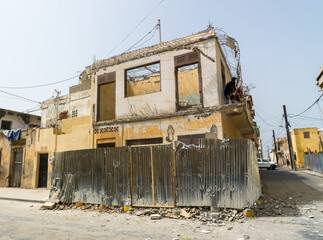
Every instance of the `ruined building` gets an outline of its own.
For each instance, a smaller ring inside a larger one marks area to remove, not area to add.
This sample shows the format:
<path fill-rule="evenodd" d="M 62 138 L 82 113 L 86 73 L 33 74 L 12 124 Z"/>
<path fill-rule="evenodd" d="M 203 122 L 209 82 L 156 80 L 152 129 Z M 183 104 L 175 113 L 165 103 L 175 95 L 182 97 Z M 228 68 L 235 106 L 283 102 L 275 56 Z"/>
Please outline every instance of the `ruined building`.
<path fill-rule="evenodd" d="M 252 96 L 245 96 L 241 103 L 225 104 L 224 87 L 235 74 L 239 81 L 238 85 L 242 86 L 239 66 L 233 71 L 228 62 L 219 37 L 213 28 L 204 31 L 187 37 L 178 39 L 95 62 L 87 71 L 93 74 L 91 92 L 91 125 L 93 125 L 93 148 L 100 147 L 127 146 L 134 145 L 167 143 L 176 140 L 189 144 L 197 144 L 199 138 L 217 138 L 221 139 L 230 138 L 256 138 L 253 122 Z M 237 48 L 232 38 L 226 37 L 226 45 L 231 47 L 237 56 Z"/>

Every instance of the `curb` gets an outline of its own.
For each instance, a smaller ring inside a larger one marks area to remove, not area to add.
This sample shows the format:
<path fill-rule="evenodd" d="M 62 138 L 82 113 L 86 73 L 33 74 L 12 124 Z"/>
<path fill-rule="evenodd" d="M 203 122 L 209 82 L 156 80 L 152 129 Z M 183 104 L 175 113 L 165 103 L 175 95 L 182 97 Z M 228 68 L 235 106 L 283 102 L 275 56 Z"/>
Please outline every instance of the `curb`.
<path fill-rule="evenodd" d="M 47 201 L 43 200 L 39 200 L 25 199 L 9 198 L 4 197 L 0 197 L 0 200 L 15 201 L 25 202 L 40 203 L 44 203 Z"/>
<path fill-rule="evenodd" d="M 323 174 L 316 172 L 312 172 L 308 170 L 300 170 L 297 172 L 304 173 L 309 175 L 316 176 L 322 178 L 323 178 Z"/>

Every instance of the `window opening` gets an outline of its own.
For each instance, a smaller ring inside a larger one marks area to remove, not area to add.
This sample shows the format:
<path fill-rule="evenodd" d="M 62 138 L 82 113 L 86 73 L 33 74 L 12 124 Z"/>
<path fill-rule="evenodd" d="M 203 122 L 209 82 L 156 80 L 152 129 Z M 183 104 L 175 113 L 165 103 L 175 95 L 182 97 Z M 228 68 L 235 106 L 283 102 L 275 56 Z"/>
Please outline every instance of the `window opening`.
<path fill-rule="evenodd" d="M 142 66 L 126 70 L 126 85 L 125 96 L 128 97 L 137 96 L 161 91 L 161 79 L 160 68 L 160 64 L 159 62 L 157 63 L 149 64 Z"/>
<path fill-rule="evenodd" d="M 6 130 L 11 130 L 11 126 L 12 122 L 11 121 L 7 121 L 3 120 L 1 122 L 1 129 Z"/>
<path fill-rule="evenodd" d="M 198 67 L 198 63 L 193 63 L 195 64 L 191 64 L 183 66 L 177 68 L 177 73 L 178 95 L 178 103 L 180 108 L 191 107 L 195 105 L 201 105 L 200 88 L 199 74 Z"/>

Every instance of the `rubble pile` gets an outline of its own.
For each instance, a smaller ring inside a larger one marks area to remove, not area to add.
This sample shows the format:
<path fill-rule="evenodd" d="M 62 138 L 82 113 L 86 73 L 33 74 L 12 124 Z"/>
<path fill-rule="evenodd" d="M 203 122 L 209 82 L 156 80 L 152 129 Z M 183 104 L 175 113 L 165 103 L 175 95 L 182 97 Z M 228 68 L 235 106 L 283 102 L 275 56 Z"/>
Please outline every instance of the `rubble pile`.
<path fill-rule="evenodd" d="M 131 208 L 126 212 L 124 212 L 124 207 L 105 206 L 97 204 L 85 204 L 79 207 L 76 206 L 76 204 L 61 204 L 57 203 L 51 210 L 69 210 L 78 209 L 86 211 L 96 211 L 110 213 L 123 213 L 133 215 L 140 217 L 149 217 L 153 220 L 158 220 L 163 218 L 180 219 L 185 219 L 196 220 L 207 223 L 214 223 L 219 226 L 224 226 L 228 222 L 238 221 L 239 223 L 243 223 L 245 216 L 244 212 L 239 210 L 233 209 L 223 209 L 218 212 L 214 212 L 210 211 L 210 208 L 197 207 L 191 208 L 172 208 L 174 209 L 166 208 Z"/>
<path fill-rule="evenodd" d="M 276 198 L 274 199 L 267 196 L 262 196 L 263 200 L 258 200 L 251 209 L 255 212 L 255 215 L 260 217 L 265 216 L 279 216 L 283 215 L 294 216 L 299 216 L 300 214 L 299 210 L 297 206 L 299 204 L 297 200 L 293 197 L 281 198 Z"/>

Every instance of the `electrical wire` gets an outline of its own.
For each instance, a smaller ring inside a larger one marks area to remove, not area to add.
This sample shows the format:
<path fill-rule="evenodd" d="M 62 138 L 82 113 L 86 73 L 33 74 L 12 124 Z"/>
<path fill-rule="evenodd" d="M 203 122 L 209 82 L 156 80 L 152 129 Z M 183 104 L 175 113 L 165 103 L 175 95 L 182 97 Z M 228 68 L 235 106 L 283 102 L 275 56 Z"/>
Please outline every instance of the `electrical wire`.
<path fill-rule="evenodd" d="M 123 53 L 130 51 L 132 49 L 145 38 L 150 34 L 151 34 L 151 32 L 155 29 L 155 31 L 152 36 L 151 38 L 150 38 L 142 44 L 137 47 L 140 47 L 141 46 L 149 40 L 154 36 L 158 28 L 158 24 L 154 26 L 154 28 L 153 28 L 142 38 L 128 49 Z"/>
<path fill-rule="evenodd" d="M 5 94 L 13 96 L 24 100 L 31 101 L 32 102 L 41 104 L 41 102 L 38 102 L 24 97 L 10 93 L 6 92 L 2 90 L 0 90 L 0 92 L 5 93 Z"/>
<path fill-rule="evenodd" d="M 321 94 L 319 98 L 316 100 L 315 100 L 313 104 L 306 109 L 300 113 L 293 116 L 294 117 L 296 117 L 301 115 L 310 109 L 322 98 L 323 94 Z"/>
<path fill-rule="evenodd" d="M 277 127 L 275 126 L 271 124 L 270 124 L 263 119 L 256 110 L 255 112 L 260 119 L 266 124 L 269 126 L 273 127 Z"/>
<path fill-rule="evenodd" d="M 155 9 L 161 5 L 164 0 L 161 0 L 145 17 L 127 34 L 125 38 L 123 38 L 121 42 L 114 47 L 107 55 L 108 58 L 112 52 L 122 44 L 125 40 L 129 38 L 129 37 L 141 24 L 142 23 L 148 18 Z"/>
<path fill-rule="evenodd" d="M 35 88 L 49 86 L 64 82 L 71 80 L 77 77 L 79 77 L 79 75 L 77 75 L 66 79 L 55 82 L 50 83 L 46 84 L 39 85 L 29 86 L 12 87 L 0 86 L 0 88 L 7 89 L 26 89 Z"/>

